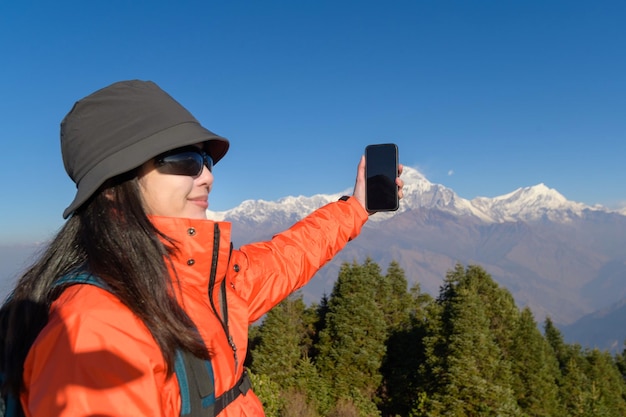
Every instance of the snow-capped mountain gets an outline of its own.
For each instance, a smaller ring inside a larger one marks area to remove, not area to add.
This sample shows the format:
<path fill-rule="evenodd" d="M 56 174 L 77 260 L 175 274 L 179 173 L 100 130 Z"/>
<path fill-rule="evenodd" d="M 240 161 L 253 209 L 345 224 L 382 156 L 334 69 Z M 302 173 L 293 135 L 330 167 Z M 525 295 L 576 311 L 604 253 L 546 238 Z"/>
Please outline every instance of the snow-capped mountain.
<path fill-rule="evenodd" d="M 418 208 L 429 209 L 437 209 L 458 216 L 471 216 L 486 223 L 497 223 L 545 219 L 562 222 L 569 221 L 574 217 L 580 217 L 584 210 L 590 210 L 611 212 L 607 209 L 599 206 L 587 206 L 581 203 L 569 201 L 557 191 L 548 187 L 542 183 L 534 186 L 520 188 L 508 194 L 492 198 L 479 197 L 469 200 L 460 197 L 452 190 L 442 185 L 432 183 L 418 171 L 410 167 L 405 167 L 402 176 L 405 183 L 404 196 L 398 211 L 389 213 L 379 213 L 371 217 L 371 221 L 376 222 L 385 221 L 406 211 Z M 337 200 L 342 194 L 350 194 L 350 190 L 333 194 L 320 194 L 311 196 L 286 197 L 274 202 L 261 200 L 246 200 L 237 207 L 228 211 L 216 212 L 209 211 L 209 217 L 218 220 L 226 219 L 256 223 L 277 220 L 279 216 L 284 219 L 300 219 L 315 209 L 329 202 Z M 622 214 L 626 214 L 625 208 Z"/>
<path fill-rule="evenodd" d="M 207 211 L 209 218 L 216 220 L 231 220 L 242 221 L 249 224 L 269 222 L 267 221 L 297 220 L 305 216 L 328 202 L 337 200 L 343 193 L 327 195 L 321 194 L 310 197 L 301 196 L 295 197 L 291 196 L 282 198 L 276 201 L 254 200 L 246 200 L 236 207 L 226 211 L 217 212 Z"/>

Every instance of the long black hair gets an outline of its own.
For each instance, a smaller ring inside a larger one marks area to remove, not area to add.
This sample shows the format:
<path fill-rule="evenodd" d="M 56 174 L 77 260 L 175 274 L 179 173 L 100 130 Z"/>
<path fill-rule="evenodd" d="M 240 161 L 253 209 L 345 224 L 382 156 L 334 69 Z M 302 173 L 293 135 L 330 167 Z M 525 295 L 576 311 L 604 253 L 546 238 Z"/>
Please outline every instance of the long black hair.
<path fill-rule="evenodd" d="M 191 320 L 176 301 L 167 268 L 171 253 L 176 250 L 175 242 L 159 232 L 146 215 L 139 190 L 138 180 L 135 171 L 111 179 L 86 203 L 73 214 L 56 235 L 39 258 L 19 279 L 13 291 L 0 310 L 0 372 L 6 377 L 1 392 L 17 395 L 22 388 L 24 361 L 33 342 L 47 322 L 50 305 L 63 289 L 54 284 L 62 276 L 79 270 L 99 276 L 129 309 L 145 323 L 161 350 L 171 376 L 176 350 L 180 348 L 191 352 L 196 356 L 207 359 L 208 353 Z"/>

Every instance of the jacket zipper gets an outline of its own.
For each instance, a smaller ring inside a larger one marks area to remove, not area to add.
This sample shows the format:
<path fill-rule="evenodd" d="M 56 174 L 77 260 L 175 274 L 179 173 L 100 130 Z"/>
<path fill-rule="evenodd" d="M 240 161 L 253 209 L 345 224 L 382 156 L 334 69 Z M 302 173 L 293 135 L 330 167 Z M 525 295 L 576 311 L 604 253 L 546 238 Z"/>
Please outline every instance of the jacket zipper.
<path fill-rule="evenodd" d="M 213 295 L 215 286 L 219 254 L 220 234 L 220 230 L 217 222 L 214 226 L 214 240 L 212 260 L 211 271 L 209 282 L 209 299 L 212 310 L 218 319 L 225 333 L 229 345 L 233 352 L 235 374 L 238 368 L 238 362 L 237 347 L 229 331 L 228 322 L 228 311 L 226 299 L 226 284 L 225 277 L 220 288 L 221 295 L 220 299 L 220 303 L 222 314 L 219 314 L 214 303 Z M 228 263 L 230 263 L 230 257 L 233 247 L 231 242 Z"/>

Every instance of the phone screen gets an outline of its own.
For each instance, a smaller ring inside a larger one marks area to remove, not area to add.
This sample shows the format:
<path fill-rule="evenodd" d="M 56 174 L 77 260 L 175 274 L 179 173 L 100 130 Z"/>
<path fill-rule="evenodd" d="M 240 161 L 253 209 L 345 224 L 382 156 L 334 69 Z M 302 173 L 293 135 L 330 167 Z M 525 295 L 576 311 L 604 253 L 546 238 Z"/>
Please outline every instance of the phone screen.
<path fill-rule="evenodd" d="M 398 175 L 398 146 L 392 143 L 387 144 L 381 144 L 369 145 L 365 148 L 366 166 L 366 208 L 370 211 L 393 211 L 397 210 L 399 205 L 398 196 L 398 190 L 395 180 Z"/>

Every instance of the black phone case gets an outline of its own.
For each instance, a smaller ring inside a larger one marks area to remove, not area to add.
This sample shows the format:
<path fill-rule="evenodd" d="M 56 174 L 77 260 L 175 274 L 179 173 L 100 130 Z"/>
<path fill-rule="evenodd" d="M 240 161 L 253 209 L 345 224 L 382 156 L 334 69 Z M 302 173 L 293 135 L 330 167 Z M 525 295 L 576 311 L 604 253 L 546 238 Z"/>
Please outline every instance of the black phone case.
<path fill-rule="evenodd" d="M 381 211 L 394 211 L 398 209 L 399 205 L 398 190 L 395 180 L 398 174 L 398 148 L 396 144 L 390 143 L 369 145 L 365 148 L 366 164 L 366 207 L 368 211 L 376 212 Z"/>

